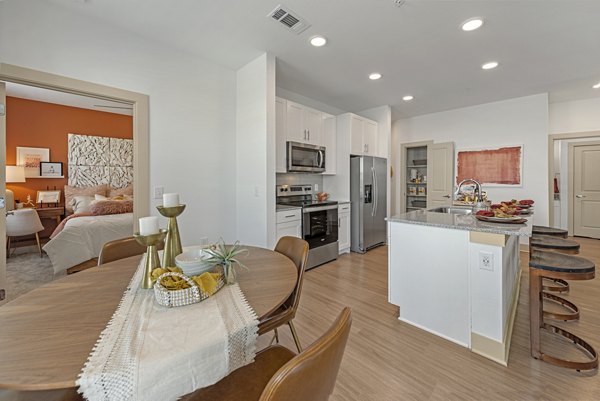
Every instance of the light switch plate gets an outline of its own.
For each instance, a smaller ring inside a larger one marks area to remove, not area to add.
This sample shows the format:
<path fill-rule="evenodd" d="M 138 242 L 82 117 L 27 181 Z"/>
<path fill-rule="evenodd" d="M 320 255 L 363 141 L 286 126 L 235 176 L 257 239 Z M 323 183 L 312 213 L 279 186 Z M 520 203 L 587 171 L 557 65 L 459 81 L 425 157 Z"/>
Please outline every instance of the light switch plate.
<path fill-rule="evenodd" d="M 160 186 L 156 186 L 155 188 L 154 186 L 154 199 L 161 199 L 164 193 L 164 187 Z"/>

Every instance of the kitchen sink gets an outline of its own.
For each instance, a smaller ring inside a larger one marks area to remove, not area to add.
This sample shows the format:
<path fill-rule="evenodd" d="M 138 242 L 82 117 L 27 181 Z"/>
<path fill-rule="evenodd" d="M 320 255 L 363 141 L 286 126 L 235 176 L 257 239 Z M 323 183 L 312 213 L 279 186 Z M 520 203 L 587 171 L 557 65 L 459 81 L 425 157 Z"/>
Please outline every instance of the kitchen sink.
<path fill-rule="evenodd" d="M 467 215 L 472 214 L 472 209 L 470 208 L 454 207 L 445 206 L 443 207 L 439 207 L 427 210 L 430 212 L 439 213 L 454 214 Z"/>

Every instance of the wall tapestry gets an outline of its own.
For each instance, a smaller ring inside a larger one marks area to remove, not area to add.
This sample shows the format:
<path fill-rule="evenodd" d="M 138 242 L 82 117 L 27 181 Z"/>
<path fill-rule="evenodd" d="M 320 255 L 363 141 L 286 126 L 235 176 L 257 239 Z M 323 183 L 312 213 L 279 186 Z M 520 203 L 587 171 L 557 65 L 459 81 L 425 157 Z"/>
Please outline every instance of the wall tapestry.
<path fill-rule="evenodd" d="M 72 134 L 68 134 L 68 184 L 75 187 L 93 186 L 107 184 L 114 188 L 124 188 L 133 182 L 133 140 L 95 136 Z"/>
<path fill-rule="evenodd" d="M 456 182 L 459 183 L 462 179 L 473 178 L 488 186 L 522 186 L 523 145 L 490 149 L 472 150 L 463 150 L 457 152 L 457 170 Z"/>

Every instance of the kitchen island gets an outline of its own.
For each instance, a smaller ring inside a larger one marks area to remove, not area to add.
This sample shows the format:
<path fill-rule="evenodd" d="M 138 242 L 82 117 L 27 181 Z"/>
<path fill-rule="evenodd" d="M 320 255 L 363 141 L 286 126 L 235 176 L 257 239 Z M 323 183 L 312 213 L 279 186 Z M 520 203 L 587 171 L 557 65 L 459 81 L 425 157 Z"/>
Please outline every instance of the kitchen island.
<path fill-rule="evenodd" d="M 389 302 L 400 307 L 399 319 L 405 322 L 452 341 L 503 365 L 507 364 L 513 325 L 518 299 L 521 273 L 519 263 L 519 237 L 531 237 L 532 219 L 523 224 L 503 224 L 478 221 L 467 209 L 453 208 L 441 208 L 442 212 L 420 210 L 388 218 L 388 267 L 389 283 L 388 292 Z"/>

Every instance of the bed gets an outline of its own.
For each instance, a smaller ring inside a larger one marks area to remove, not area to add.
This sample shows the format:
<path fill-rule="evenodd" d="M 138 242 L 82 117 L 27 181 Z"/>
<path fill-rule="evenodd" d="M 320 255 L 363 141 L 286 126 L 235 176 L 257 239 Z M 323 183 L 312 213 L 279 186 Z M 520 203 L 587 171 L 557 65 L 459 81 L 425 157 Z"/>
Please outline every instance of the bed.
<path fill-rule="evenodd" d="M 133 229 L 133 213 L 123 213 L 119 214 L 74 216 L 67 221 L 61 231 L 56 234 L 43 248 L 51 260 L 55 274 L 67 270 L 71 272 L 78 271 L 77 267 L 91 267 L 95 264 L 104 243 L 114 240 L 131 236 Z"/>

